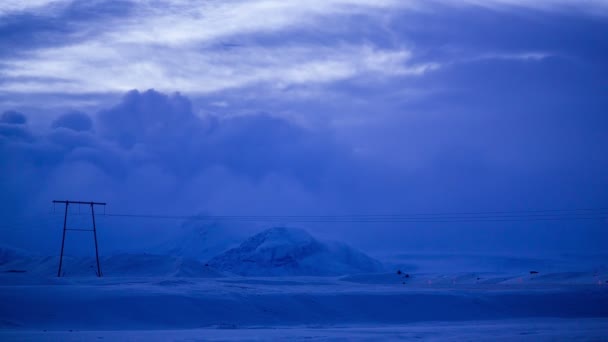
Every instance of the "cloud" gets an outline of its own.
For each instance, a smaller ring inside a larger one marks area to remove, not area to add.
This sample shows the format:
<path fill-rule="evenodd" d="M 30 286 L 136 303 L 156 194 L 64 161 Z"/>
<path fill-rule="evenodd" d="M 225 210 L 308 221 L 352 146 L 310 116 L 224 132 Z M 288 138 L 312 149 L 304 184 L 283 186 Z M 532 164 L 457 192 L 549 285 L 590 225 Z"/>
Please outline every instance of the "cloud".
<path fill-rule="evenodd" d="M 30 136 L 29 132 L 24 128 L 19 125 L 0 123 L 0 138 L 17 138 L 23 140 L 29 140 Z"/>
<path fill-rule="evenodd" d="M 93 123 L 91 119 L 87 114 L 79 112 L 71 112 L 62 115 L 54 120 L 52 124 L 52 128 L 66 128 L 75 131 L 89 131 L 93 128 Z"/>
<path fill-rule="evenodd" d="M 442 0 L 438 0 L 451 6 L 478 6 L 492 9 L 507 10 L 529 9 L 554 12 L 563 12 L 575 10 L 583 13 L 597 15 L 604 15 L 608 14 L 608 1 L 602 0 L 584 0 L 580 1 L 570 0 L 550 0 L 538 1 L 516 0 L 467 0 L 456 2 Z"/>
<path fill-rule="evenodd" d="M 0 61 L 0 92 L 16 94 L 46 94 L 50 90 L 67 94 L 104 93 L 122 93 L 131 89 L 155 88 L 167 92 L 180 91 L 196 94 L 205 94 L 261 85 L 280 88 L 302 85 L 319 86 L 360 78 L 389 80 L 426 75 L 443 65 L 408 35 L 403 35 L 395 26 L 414 22 L 417 15 L 442 15 L 451 8 L 532 9 L 553 13 L 575 8 L 590 12 L 606 12 L 606 1 L 575 2 L 564 0 L 537 2 L 510 0 L 448 2 L 444 1 L 342 0 L 291 2 L 271 0 L 214 2 L 210 1 L 141 1 L 103 2 L 87 5 L 65 2 L 38 1 L 27 6 L 14 4 L 6 7 L 36 15 L 23 20 L 23 27 L 13 20 L 6 30 L 7 47 L 14 47 L 14 42 L 28 42 Z M 46 7 L 53 7 L 57 19 L 37 22 L 37 15 Z M 525 55 L 526 51 L 506 51 L 505 55 Z M 125 8 L 121 14 L 111 8 Z M 417 32 L 433 31 L 422 27 Z M 495 51 L 480 51 L 481 56 Z"/>
<path fill-rule="evenodd" d="M 362 76 L 392 77 L 420 75 L 439 67 L 433 62 L 409 63 L 413 52 L 403 47 L 381 47 L 365 42 L 352 42 L 348 32 L 340 32 L 339 23 L 351 21 L 352 16 L 381 17 L 386 9 L 412 7 L 406 3 L 391 1 L 343 0 L 319 1 L 302 3 L 263 0 L 259 1 L 215 3 L 206 1 L 196 2 L 167 1 L 155 2 L 141 1 L 135 2 L 136 10 L 129 11 L 132 15 L 121 20 L 106 22 L 107 18 L 93 18 L 86 28 L 74 18 L 65 18 L 76 22 L 67 30 L 75 34 L 66 35 L 53 46 L 30 47 L 17 56 L 6 58 L 0 65 L 0 74 L 5 79 L 0 84 L 0 91 L 16 93 L 47 93 L 49 88 L 59 92 L 78 94 L 89 92 L 124 92 L 130 89 L 154 87 L 166 91 L 185 91 L 191 93 L 206 93 L 261 84 L 282 87 L 300 84 L 324 84 Z M 329 44 L 299 38 L 316 31 L 334 36 Z M 294 38 L 280 42 L 272 37 L 276 35 L 286 35 Z M 241 41 L 224 49 L 225 41 Z M 83 34 L 74 33 L 74 27 L 82 27 Z"/>
<path fill-rule="evenodd" d="M 317 46 L 281 47 L 250 47 L 236 48 L 228 52 L 213 50 L 165 50 L 145 46 L 134 53 L 131 46 L 108 46 L 86 43 L 86 44 L 42 50 L 35 53 L 27 60 L 9 61 L 4 63 L 9 67 L 2 72 L 11 79 L 0 85 L 0 90 L 13 92 L 44 93 L 51 87 L 66 93 L 76 93 L 101 91 L 120 92 L 153 84 L 166 91 L 178 90 L 193 93 L 207 93 L 261 84 L 282 88 L 300 84 L 319 84 L 335 82 L 360 76 L 394 77 L 420 75 L 439 67 L 438 63 L 409 63 L 412 54 L 406 50 L 385 50 L 367 46 L 349 46 L 321 47 Z M 52 80 L 51 75 L 62 74 L 65 79 Z M 41 81 L 24 81 L 33 77 L 43 77 Z M 109 79 L 108 74 L 114 75 Z"/>
<path fill-rule="evenodd" d="M 476 58 L 478 60 L 492 59 L 501 60 L 526 61 L 542 61 L 546 59 L 554 56 L 553 54 L 542 52 L 524 52 L 522 53 L 490 53 L 484 54 Z"/>
<path fill-rule="evenodd" d="M 605 146 L 605 97 L 601 93 L 606 67 L 606 21 L 588 17 L 600 7 L 551 2 L 554 6 L 513 1 L 463 2 L 431 1 L 225 2 L 153 1 L 72 2 L 39 16 L 47 7 L 28 9 L 4 16 L 0 28 L 0 108 L 29 113 L 24 124 L 0 122 L 0 189 L 6 196 L 0 214 L 6 221 L 32 210 L 48 209 L 49 200 L 57 198 L 92 198 L 109 201 L 114 212 L 290 214 L 422 212 L 576 207 L 594 207 L 605 201 Z M 454 241 L 493 241 L 493 230 L 467 226 L 469 239 L 452 225 L 347 227 L 317 225 L 306 229 L 356 239 L 373 247 L 395 246 L 404 249 L 450 244 Z M 115 221 L 113 242 L 161 239 L 172 223 Z M 565 223 L 546 235 L 561 241 L 605 240 L 568 231 Z M 523 223 L 511 241 L 514 247 L 534 224 Z M 74 109 L 88 112 L 77 118 L 53 119 Z M 123 92 L 153 87 L 159 91 L 141 91 Z"/>
<path fill-rule="evenodd" d="M 23 114 L 16 111 L 10 110 L 2 113 L 0 117 L 0 139 L 7 139 L 8 142 L 14 139 L 27 140 L 31 138 L 30 132 L 26 126 L 27 121 L 27 117 Z"/>
<path fill-rule="evenodd" d="M 113 143 L 125 151 L 138 162 L 152 163 L 179 177 L 191 178 L 209 168 L 225 168 L 236 174 L 254 179 L 262 179 L 272 174 L 283 174 L 302 182 L 312 182 L 311 178 L 321 176 L 323 168 L 334 158 L 344 158 L 335 155 L 340 148 L 331 138 L 305 129 L 284 119 L 263 114 L 243 116 L 219 117 L 210 115 L 201 117 L 194 114 L 190 100 L 179 94 L 166 95 L 150 90 L 145 92 L 132 91 L 125 95 L 121 103 L 114 107 L 100 112 L 97 118 L 100 136 L 107 142 Z"/>
<path fill-rule="evenodd" d="M 26 1 L 16 0 L 5 0 L 0 3 L 0 16 L 17 13 L 30 12 L 39 12 L 44 9 L 56 5 L 60 5 L 69 2 L 69 0 L 30 0 Z"/>
<path fill-rule="evenodd" d="M 40 250 L 49 251 L 61 242 L 56 228 L 62 224 L 52 217 L 41 220 L 31 213 L 48 212 L 52 199 L 74 199 L 107 201 L 109 213 L 136 213 L 170 215 L 296 215 L 405 213 L 496 209 L 531 200 L 549 208 L 563 199 L 555 194 L 580 194 L 602 185 L 601 177 L 589 182 L 577 171 L 562 168 L 573 160 L 563 157 L 571 151 L 546 148 L 569 134 L 568 146 L 585 143 L 561 128 L 541 125 L 542 129 L 519 125 L 512 106 L 488 117 L 472 115 L 458 106 L 450 106 L 449 114 L 407 115 L 374 126 L 369 124 L 360 127 L 365 134 L 357 142 L 369 148 L 369 154 L 357 153 L 354 145 L 344 143 L 333 128 L 318 123 L 304 126 L 288 119 L 268 114 L 233 115 L 196 113 L 189 99 L 179 93 L 165 94 L 150 89 L 144 92 L 130 91 L 116 104 L 91 116 L 94 125 L 84 130 L 79 123 L 86 117 L 83 113 L 60 116 L 63 123 L 52 129 L 37 129 L 26 124 L 0 124 L 0 191 L 5 195 L 0 202 L 0 213 L 6 226 L 20 228 L 0 231 L 3 242 L 23 246 L 35 242 Z M 467 251 L 491 246 L 497 237 L 487 225 L 464 223 L 458 226 L 385 224 L 367 225 L 313 223 L 303 226 L 318 235 L 345 239 L 372 249 L 416 249 L 422 241 L 426 249 L 457 247 Z M 161 220 L 102 218 L 104 230 L 101 236 L 108 249 L 144 248 L 174 237 L 181 222 Z M 589 246 L 592 238 L 575 240 L 567 225 L 534 232 L 540 237 L 560 235 L 542 246 Z M 530 223 L 506 223 L 513 227 L 509 236 L 499 246 L 516 248 L 535 226 Z M 267 227 L 266 223 L 254 223 L 241 229 L 248 232 Z M 32 227 L 41 227 L 34 242 L 24 238 L 32 234 Z M 453 105 L 448 96 L 436 100 Z M 598 161 L 595 167 L 601 170 L 606 161 Z M 479 97 L 458 100 L 480 102 Z M 469 235 L 460 233 L 465 227 Z M 513 135 L 516 126 L 520 133 Z"/>
<path fill-rule="evenodd" d="M 5 111 L 0 117 L 0 123 L 11 124 L 24 124 L 28 121 L 25 115 L 16 111 Z"/>
<path fill-rule="evenodd" d="M 187 215 L 200 213 L 219 214 L 301 213 L 339 210 L 352 204 L 352 192 L 343 192 L 355 184 L 362 166 L 348 147 L 338 142 L 333 132 L 327 127 L 305 127 L 286 119 L 266 114 L 221 116 L 195 114 L 189 99 L 179 94 L 165 94 L 150 90 L 128 92 L 118 104 L 99 112 L 90 118 L 85 113 L 68 113 L 55 120 L 52 129 L 34 129 L 25 125 L 0 124 L 0 167 L 3 171 L 0 189 L 5 195 L 0 203 L 0 213 L 5 219 L 5 225 L 22 225 L 30 213 L 46 212 L 52 199 L 92 199 L 109 202 L 108 212 L 153 213 Z M 146 223 L 146 231 L 141 230 L 141 222 L 134 225 L 128 221 L 112 222 L 113 229 L 104 233 L 104 240 L 117 248 L 140 247 L 158 242 L 177 233 L 172 227 L 178 227 L 180 222 L 151 221 Z M 36 248 L 47 249 L 57 240 L 51 227 L 43 232 Z M 4 240 L 21 246 L 27 242 L 17 230 Z M 247 229 L 265 226 L 254 223 Z M 9 132 L 4 127 L 20 127 Z M 34 220 L 29 221 L 31 225 L 41 225 Z M 0 235 L 8 233 L 0 229 Z"/>
<path fill-rule="evenodd" d="M 240 189 L 231 189 L 232 195 L 246 187 L 256 188 L 253 176 L 265 178 L 280 171 L 276 164 L 248 163 L 237 165 L 228 161 L 239 157 L 227 153 L 248 153 L 252 161 L 282 146 L 273 138 L 275 133 L 270 130 L 265 133 L 270 142 L 261 144 L 265 149 L 256 149 L 256 140 L 242 151 L 226 149 L 234 139 L 247 139 L 243 135 L 262 134 L 253 128 L 262 128 L 264 124 L 255 126 L 257 119 L 266 122 L 266 118 L 249 118 L 250 124 L 233 124 L 233 119 L 200 118 L 193 114 L 189 100 L 177 94 L 166 95 L 151 91 L 141 93 L 134 91 L 125 95 L 119 104 L 96 115 L 97 128 L 93 132 L 90 118 L 84 113 L 67 113 L 54 121 L 52 130 L 35 130 L 23 123 L 0 123 L 0 167 L 3 171 L 0 188 L 3 194 L 0 209 L 5 225 L 23 224 L 22 215 L 47 207 L 50 200 L 59 198 L 86 199 L 92 197 L 110 202 L 115 212 L 121 210 L 146 212 L 158 210 L 163 206 L 168 212 L 195 213 L 204 210 L 206 206 L 197 195 L 204 192 L 207 199 L 227 195 L 218 185 L 233 180 L 244 186 Z M 2 230 L 3 240 L 19 244 L 24 242 L 22 234 Z M 287 125 L 285 133 L 295 139 L 308 139 L 296 127 Z M 210 187 L 198 188 L 196 183 L 216 186 L 212 193 Z M 11 121 L 14 115 L 3 115 L 3 121 Z M 40 233 L 54 241 L 50 231 Z M 120 240 L 119 233 L 105 238 Z M 214 132 L 234 131 L 235 135 Z M 293 149 L 290 153 L 300 155 L 300 151 Z M 245 194 L 250 199 L 253 194 Z M 20 116 L 20 122 L 26 121 Z"/>
<path fill-rule="evenodd" d="M 211 115 L 199 116 L 194 114 L 190 101 L 180 94 L 167 95 L 151 90 L 144 92 L 132 91 L 126 94 L 120 103 L 108 109 L 100 111 L 95 117 L 96 126 L 93 130 L 91 117 L 83 113 L 69 113 L 61 116 L 53 122 L 54 130 L 32 132 L 23 125 L 2 124 L 2 135 L 7 139 L 0 145 L 3 149 L 2 160 L 24 175 L 45 171 L 45 177 L 28 179 L 40 190 L 28 195 L 34 198 L 44 197 L 43 191 L 50 185 L 64 197 L 80 197 L 87 193 L 105 194 L 120 203 L 141 200 L 145 203 L 151 189 L 146 185 L 136 191 L 125 193 L 122 189 L 128 183 L 132 186 L 134 178 L 173 185 L 159 189 L 161 197 L 172 195 L 178 203 L 183 196 L 191 196 L 191 182 L 200 181 L 204 175 L 235 180 L 242 184 L 264 184 L 270 179 L 280 179 L 287 184 L 299 184 L 306 188 L 313 188 L 335 176 L 330 172 L 334 164 L 349 163 L 349 150 L 339 145 L 328 131 L 312 131 L 284 119 L 263 114 L 247 116 L 221 117 Z M 105 176 L 85 189 L 67 193 L 60 188 L 73 180 L 72 176 L 83 164 Z M 188 213 L 199 207 L 194 203 L 188 203 Z M 25 135 L 31 135 L 30 141 L 20 142 Z M 6 178 L 17 177 L 17 174 L 7 174 Z M 20 129 L 8 130 L 14 126 Z"/>
<path fill-rule="evenodd" d="M 128 20 L 120 30 L 108 33 L 111 40 L 119 43 L 144 44 L 148 43 L 175 46 L 187 44 L 211 42 L 220 39 L 250 34 L 283 31 L 295 27 L 312 26 L 327 22 L 320 19 L 359 14 L 368 15 L 370 11 L 379 11 L 397 7 L 407 7 L 414 6 L 408 1 L 403 2 L 390 0 L 338 0 L 295 2 L 289 2 L 274 0 L 259 0 L 257 1 L 232 1 L 219 3 L 207 1 L 163 1 L 159 2 L 139 1 L 142 15 Z"/>

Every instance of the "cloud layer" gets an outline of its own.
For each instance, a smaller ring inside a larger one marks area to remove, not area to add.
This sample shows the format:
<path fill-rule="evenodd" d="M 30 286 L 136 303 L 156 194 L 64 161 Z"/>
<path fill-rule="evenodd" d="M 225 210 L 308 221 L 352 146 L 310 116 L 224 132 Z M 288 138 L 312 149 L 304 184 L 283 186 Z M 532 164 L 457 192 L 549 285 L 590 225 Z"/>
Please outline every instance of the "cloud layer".
<path fill-rule="evenodd" d="M 526 208 L 524 200 L 550 207 L 558 207 L 569 200 L 601 201 L 593 187 L 606 185 L 603 177 L 579 178 L 586 172 L 584 168 L 567 169 L 564 165 L 576 157 L 564 149 L 557 155 L 538 156 L 534 150 L 542 146 L 536 139 L 555 140 L 550 125 L 543 136 L 521 134 L 513 141 L 499 131 L 480 132 L 476 122 L 462 121 L 457 117 L 440 124 L 428 118 L 393 123 L 393 129 L 382 128 L 383 141 L 370 126 L 367 141 L 386 145 L 380 153 L 360 153 L 351 145 L 344 144 L 329 127 L 304 127 L 290 120 L 266 114 L 225 116 L 212 114 L 196 115 L 188 98 L 176 93 L 169 95 L 150 90 L 127 92 L 119 103 L 92 116 L 78 112 L 70 112 L 57 118 L 48 129 L 34 130 L 21 113 L 4 113 L 0 125 L 0 167 L 3 171 L 0 189 L 5 195 L 0 207 L 4 220 L 1 232 L 4 242 L 47 251 L 58 243 L 61 216 L 35 216 L 49 210 L 52 199 L 106 200 L 112 213 L 179 215 L 207 214 L 222 215 L 382 214 L 428 212 L 456 212 L 474 208 L 481 211 L 519 204 Z M 598 235 L 604 234 L 594 222 L 584 228 L 587 233 L 582 235 L 567 222 L 543 225 L 535 222 L 496 224 L 425 224 L 421 226 L 382 223 L 367 225 L 312 223 L 304 227 L 321 236 L 346 240 L 373 250 L 397 249 L 485 250 L 533 248 L 537 252 L 565 247 L 594 250 Z M 109 219 L 104 221 L 103 239 L 111 249 L 143 248 L 174 238 L 179 232 L 180 221 Z M 520 139 L 533 143 L 529 155 L 511 145 Z M 244 234 L 269 226 L 262 222 L 237 227 Z M 513 118 L 505 121 L 500 127 L 520 127 Z M 605 158 L 587 166 L 594 169 L 606 163 Z M 32 241 L 25 238 L 34 232 L 40 238 Z M 77 221 L 87 225 L 86 217 L 77 216 Z M 508 154 L 518 150 L 518 157 Z M 563 200 L 553 195 L 564 194 Z"/>
<path fill-rule="evenodd" d="M 0 63 L 0 93 L 47 93 L 51 91 L 76 94 L 89 93 L 121 93 L 131 89 L 153 87 L 166 91 L 186 91 L 192 93 L 207 93 L 262 84 L 280 88 L 305 84 L 326 84 L 360 77 L 371 78 L 395 78 L 420 75 L 438 68 L 442 64 L 435 58 L 420 58 L 425 52 L 414 49 L 416 45 L 401 38 L 392 26 L 397 21 L 409 22 L 411 14 L 452 11 L 456 8 L 487 8 L 493 10 L 529 9 L 551 12 L 572 9 L 597 14 L 606 13 L 606 1 L 575 2 L 564 0 L 533 2 L 510 0 L 451 2 L 345 0 L 289 2 L 271 0 L 214 2 L 210 1 L 142 1 L 78 2 L 45 0 L 28 3 L 10 2 L 0 7 L 0 15 L 8 19 L 3 29 L 5 36 L 25 36 L 33 45 L 23 45 L 18 38 L 18 49 Z M 360 27 L 360 32 L 351 32 L 355 25 Z M 538 53 L 520 50 L 519 54 Z M 486 56 L 497 52 L 485 51 Z"/>
<path fill-rule="evenodd" d="M 27 216 L 47 210 L 52 198 L 106 199 L 112 211 L 175 214 L 320 214 L 449 212 L 603 207 L 608 200 L 607 156 L 606 81 L 608 77 L 608 28 L 604 1 L 379 1 L 340 0 L 303 2 L 260 1 L 154 1 L 63 1 L 3 2 L 0 8 L 0 113 L 0 190 L 5 194 L 0 211 L 7 225 L 25 230 L 2 230 L 2 240 L 24 244 L 30 228 L 38 226 L 52 240 L 59 224 Z M 376 249 L 484 249 L 533 250 L 598 249 L 605 238 L 602 222 L 578 222 L 427 225 L 326 226 L 319 224 L 302 228 Z M 163 239 L 179 224 L 175 222 L 116 220 L 108 237 L 117 247 Z"/>
<path fill-rule="evenodd" d="M 36 131 L 24 124 L 25 116 L 11 112 L 4 113 L 0 125 L 0 165 L 3 171 L 2 192 L 8 195 L 3 199 L 2 213 L 8 226 L 24 215 L 43 212 L 52 199 L 96 198 L 110 203 L 112 212 L 165 213 L 188 215 L 199 213 L 228 214 L 247 214 L 316 210 L 330 198 L 323 198 L 323 194 L 339 188 L 346 178 L 339 174 L 347 165 L 354 166 L 349 150 L 336 142 L 328 131 L 312 131 L 286 120 L 264 114 L 232 117 L 198 116 L 193 113 L 190 101 L 179 94 L 167 95 L 151 90 L 144 92 L 132 91 L 126 94 L 118 105 L 99 112 L 94 118 L 78 111 L 59 116 L 48 130 Z M 170 228 L 180 226 L 178 221 L 165 225 L 154 221 L 150 226 L 160 228 L 158 239 L 173 233 Z M 2 230 L 3 234 L 16 234 L 18 240 L 24 237 L 17 231 Z M 124 232 L 114 231 L 115 237 L 118 241 Z M 327 210 L 337 206 L 328 202 Z"/>

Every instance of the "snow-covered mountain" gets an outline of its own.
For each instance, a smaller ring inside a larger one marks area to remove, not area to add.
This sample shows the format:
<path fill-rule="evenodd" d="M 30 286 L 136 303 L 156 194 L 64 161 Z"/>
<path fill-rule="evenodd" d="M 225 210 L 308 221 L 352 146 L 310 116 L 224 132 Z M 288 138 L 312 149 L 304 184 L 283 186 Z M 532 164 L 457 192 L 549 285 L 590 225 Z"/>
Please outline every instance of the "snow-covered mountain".
<path fill-rule="evenodd" d="M 323 276 L 376 272 L 382 270 L 381 263 L 363 253 L 344 244 L 332 242 L 321 242 L 302 229 L 278 227 L 266 230 L 251 237 L 235 248 L 229 250 L 215 257 L 209 261 L 209 265 L 217 269 L 246 276 L 271 276 L 294 275 Z"/>

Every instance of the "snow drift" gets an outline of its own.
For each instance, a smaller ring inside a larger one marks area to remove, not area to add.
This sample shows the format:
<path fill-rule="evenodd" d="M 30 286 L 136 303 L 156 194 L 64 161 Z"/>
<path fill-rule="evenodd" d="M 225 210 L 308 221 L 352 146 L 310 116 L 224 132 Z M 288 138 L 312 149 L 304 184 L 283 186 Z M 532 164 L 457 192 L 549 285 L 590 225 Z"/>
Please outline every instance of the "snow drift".
<path fill-rule="evenodd" d="M 0 278 L 0 330 L 17 329 L 25 331 L 58 330 L 127 330 L 194 329 L 203 327 L 232 329 L 269 327 L 276 328 L 311 326 L 316 327 L 398 325 L 420 322 L 450 321 L 454 322 L 546 318 L 580 319 L 608 317 L 608 293 L 603 286 L 541 286 L 520 288 L 480 287 L 431 287 L 399 284 L 387 285 L 347 283 L 328 277 L 312 279 L 308 277 L 279 278 L 270 282 L 253 282 L 249 279 L 238 278 L 200 279 L 193 281 L 185 279 L 88 278 L 72 279 L 68 278 L 54 279 L 46 284 L 15 284 L 14 279 L 22 276 L 11 274 Z M 240 338 L 251 339 L 253 335 Z"/>
<path fill-rule="evenodd" d="M 118 254 L 103 259 L 104 264 L 102 270 L 104 275 L 137 276 L 141 277 L 152 276 L 165 276 L 188 277 L 204 278 L 205 277 L 222 277 L 221 273 L 213 269 L 207 265 L 195 259 L 178 256 L 147 254 Z"/>
<path fill-rule="evenodd" d="M 229 250 L 215 257 L 209 261 L 209 265 L 217 269 L 245 276 L 284 276 L 288 275 L 309 276 L 325 276 L 377 272 L 382 270 L 381 263 L 363 253 L 344 244 L 333 242 L 321 242 L 302 229 L 278 227 L 266 230 L 251 237 L 235 248 Z"/>

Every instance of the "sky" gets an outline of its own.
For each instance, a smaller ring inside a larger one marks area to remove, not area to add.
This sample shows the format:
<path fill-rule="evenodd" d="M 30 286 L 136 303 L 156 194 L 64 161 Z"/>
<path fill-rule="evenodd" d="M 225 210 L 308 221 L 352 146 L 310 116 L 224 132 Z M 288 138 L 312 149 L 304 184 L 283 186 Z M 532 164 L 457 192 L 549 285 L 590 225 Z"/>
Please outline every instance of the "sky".
<path fill-rule="evenodd" d="M 0 218 L 0 242 L 44 253 L 55 252 L 61 240 L 61 209 L 50 205 L 53 199 L 106 201 L 108 213 L 170 215 L 344 215 L 482 212 L 608 208 L 608 1 L 434 0 L 215 1 L 153 0 L 97 1 L 44 0 L 8 1 L 0 2 Z M 303 228 L 320 237 L 344 241 L 367 251 L 425 252 L 584 253 L 606 252 L 608 219 L 539 221 L 400 223 L 278 223 Z M 184 233 L 180 220 L 136 219 L 101 218 L 100 236 L 107 250 L 145 249 Z M 221 223 L 221 228 L 244 235 L 268 227 L 269 223 Z M 84 215 L 75 219 L 77 224 L 88 224 Z"/>

